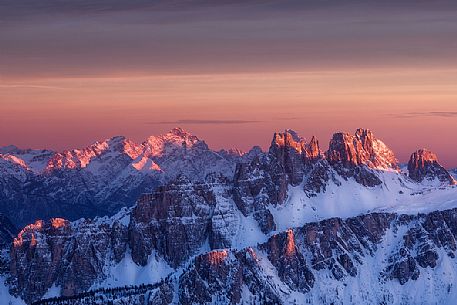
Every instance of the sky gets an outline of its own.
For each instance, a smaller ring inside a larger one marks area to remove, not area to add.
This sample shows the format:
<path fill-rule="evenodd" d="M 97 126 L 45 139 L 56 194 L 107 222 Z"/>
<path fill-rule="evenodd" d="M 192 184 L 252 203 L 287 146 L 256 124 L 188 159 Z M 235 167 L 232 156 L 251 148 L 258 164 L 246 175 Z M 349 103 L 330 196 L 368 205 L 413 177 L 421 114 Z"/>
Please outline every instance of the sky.
<path fill-rule="evenodd" d="M 58 150 L 79 147 L 116 135 L 124 135 L 140 143 L 149 135 L 160 134 L 179 126 L 200 137 L 215 149 L 236 147 L 246 151 L 255 144 L 267 149 L 274 133 L 290 127 L 306 138 L 316 135 L 325 150 L 333 133 L 340 131 L 354 132 L 358 128 L 368 128 L 394 150 L 400 161 L 405 162 L 414 150 L 424 147 L 434 150 L 445 167 L 457 167 L 457 6 L 457 2 L 449 0 L 405 0 L 401 1 L 343 0 L 224 0 L 220 1 L 188 0 L 71 0 L 0 0 L 0 146 L 13 144 L 20 147 L 47 148 Z"/>

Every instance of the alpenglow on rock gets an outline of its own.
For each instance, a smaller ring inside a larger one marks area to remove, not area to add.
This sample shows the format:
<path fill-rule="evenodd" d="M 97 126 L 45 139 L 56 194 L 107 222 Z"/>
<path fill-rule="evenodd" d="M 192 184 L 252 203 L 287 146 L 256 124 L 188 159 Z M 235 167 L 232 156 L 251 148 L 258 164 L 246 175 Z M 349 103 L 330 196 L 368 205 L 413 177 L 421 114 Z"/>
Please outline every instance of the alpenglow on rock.
<path fill-rule="evenodd" d="M 58 216 L 73 220 L 83 217 L 113 215 L 123 207 L 132 206 L 142 193 L 148 193 L 183 173 L 193 181 L 202 181 L 208 174 L 217 173 L 229 178 L 233 177 L 236 163 L 243 159 L 249 160 L 249 156 L 224 155 L 209 149 L 205 142 L 178 127 L 163 135 L 150 137 L 144 142 L 139 144 L 120 136 L 98 142 L 86 148 L 56 152 L 37 150 L 21 150 L 14 147 L 0 148 L 0 211 L 6 215 L 17 225 L 21 226 L 39 219 L 45 219 Z"/>
<path fill-rule="evenodd" d="M 241 249 L 223 249 L 211 250 L 188 259 L 184 270 L 171 271 L 160 281 L 146 285 L 121 286 L 114 291 L 97 289 L 74 296 L 44 300 L 36 304 L 55 305 L 67 300 L 76 305 L 101 304 L 180 304 L 306 304 L 384 304 L 431 304 L 435 302 L 449 304 L 455 295 L 453 284 L 456 280 L 457 228 L 457 209 L 452 209 L 417 215 L 400 215 L 392 213 L 373 213 L 344 219 L 334 218 L 306 224 L 300 227 L 273 234 L 265 242 Z M 83 282 L 86 287 L 97 280 L 83 272 L 67 273 L 67 277 L 60 277 L 64 287 Z M 23 296 L 37 299 L 37 292 L 51 285 L 40 287 L 26 277 L 18 277 Z M 24 267 L 29 266 L 37 273 L 58 268 L 60 261 L 50 262 L 43 271 L 37 270 L 41 255 L 29 256 L 24 251 Z M 41 243 L 43 236 L 36 240 L 29 236 L 23 236 L 21 248 L 26 246 L 37 251 L 50 251 L 53 246 L 48 243 Z M 63 230 L 52 232 L 49 228 L 44 230 L 37 228 L 43 234 L 50 235 L 55 239 L 60 233 L 63 237 L 68 234 Z M 102 254 L 89 252 L 81 261 L 94 261 Z M 98 236 L 101 245 L 109 245 L 111 236 L 105 234 Z M 96 251 L 106 251 L 100 247 L 96 247 Z"/>
<path fill-rule="evenodd" d="M 347 133 L 338 133 L 334 134 L 330 142 L 328 150 L 326 154 L 327 160 L 340 175 L 346 178 L 350 177 L 354 177 L 356 181 L 366 186 L 375 186 L 381 184 L 381 180 L 370 170 L 390 170 L 399 171 L 398 162 L 393 152 L 381 141 L 375 137 L 371 131 L 364 129 L 358 129 L 354 136 Z"/>
<path fill-rule="evenodd" d="M 456 180 L 452 177 L 446 169 L 439 164 L 436 154 L 426 149 L 419 149 L 411 155 L 410 159 L 408 163 L 408 167 L 409 177 L 417 182 L 421 182 L 425 180 L 431 181 L 436 180 L 440 182 L 451 184 L 456 184 Z"/>

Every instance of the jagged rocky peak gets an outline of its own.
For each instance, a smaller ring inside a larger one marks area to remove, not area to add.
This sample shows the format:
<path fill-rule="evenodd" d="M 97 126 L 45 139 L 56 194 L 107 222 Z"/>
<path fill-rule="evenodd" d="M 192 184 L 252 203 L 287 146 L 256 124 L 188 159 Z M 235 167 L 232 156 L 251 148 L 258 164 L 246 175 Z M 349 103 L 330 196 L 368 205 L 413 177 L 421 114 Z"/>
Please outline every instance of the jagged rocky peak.
<path fill-rule="evenodd" d="M 410 159 L 408 163 L 408 167 L 409 177 L 417 182 L 421 182 L 425 179 L 430 181 L 437 180 L 440 182 L 452 184 L 452 185 L 457 184 L 456 180 L 452 177 L 446 169 L 439 164 L 436 154 L 427 149 L 419 149 L 411 155 Z"/>
<path fill-rule="evenodd" d="M 297 185 L 302 182 L 304 173 L 307 166 L 321 157 L 318 140 L 314 136 L 309 143 L 308 143 L 293 130 L 288 129 L 281 133 L 275 133 L 268 153 L 273 157 L 288 176 L 289 182 L 293 185 Z"/>
<path fill-rule="evenodd" d="M 330 163 L 340 163 L 344 166 L 349 167 L 361 165 L 365 165 L 370 168 L 386 170 L 390 169 L 399 170 L 398 162 L 393 152 L 380 140 L 376 138 L 370 130 L 364 129 L 357 129 L 356 133 L 352 135 L 348 133 L 335 133 L 331 139 L 327 153 L 327 158 Z"/>
<path fill-rule="evenodd" d="M 88 147 L 81 149 L 66 150 L 62 152 L 54 154 L 52 158 L 48 162 L 46 169 L 49 171 L 55 169 L 75 169 L 87 167 L 91 162 L 94 159 L 110 152 L 125 155 L 132 159 L 137 158 L 142 152 L 142 146 L 137 144 L 130 140 L 122 136 L 116 136 L 100 142 L 96 142 Z"/>
<path fill-rule="evenodd" d="M 154 249 L 173 267 L 179 266 L 198 250 L 208 238 L 208 229 L 216 202 L 215 193 L 205 183 L 192 183 L 185 175 L 180 175 L 173 181 L 161 187 L 154 193 L 142 196 L 138 201 L 132 212 L 131 221 L 129 225 L 130 245 L 134 262 L 140 265 L 146 265 L 149 256 Z M 145 240 L 144 236 L 149 236 Z"/>
<path fill-rule="evenodd" d="M 294 149 L 298 152 L 300 153 L 305 143 L 305 140 L 301 137 L 295 131 L 290 129 L 286 129 L 283 133 L 279 132 L 274 134 L 272 144 L 272 148 L 278 147 L 279 148 L 285 148 L 285 147 Z"/>
<path fill-rule="evenodd" d="M 132 159 L 136 158 L 142 153 L 143 149 L 142 145 L 140 145 L 136 143 L 131 140 L 126 138 L 123 136 L 116 136 L 104 141 L 106 142 L 106 146 L 110 152 L 111 151 L 118 152 L 126 154 Z"/>
<path fill-rule="evenodd" d="M 194 148 L 199 148 L 203 150 L 209 150 L 208 146 L 204 141 L 199 139 L 197 136 L 193 135 L 181 128 L 178 127 L 173 129 L 167 133 L 159 136 L 150 136 L 144 144 L 146 148 L 149 155 L 156 157 L 160 157 L 167 154 L 179 151 L 185 153 L 187 149 Z"/>
<path fill-rule="evenodd" d="M 306 156 L 311 159 L 316 160 L 314 159 L 318 159 L 321 157 L 321 153 L 319 145 L 319 142 L 315 136 L 312 136 L 312 137 L 309 143 L 305 146 Z"/>
<path fill-rule="evenodd" d="M 270 148 L 270 152 L 277 156 L 288 157 L 285 155 L 295 152 L 300 155 L 306 160 L 317 159 L 320 155 L 319 143 L 314 135 L 309 143 L 306 142 L 305 139 L 298 135 L 298 133 L 291 129 L 287 129 L 282 133 L 275 133 L 273 137 L 272 143 Z"/>
<path fill-rule="evenodd" d="M 381 184 L 382 182 L 373 170 L 387 170 L 400 171 L 397 160 L 393 152 L 381 141 L 375 137 L 371 131 L 364 129 L 358 129 L 354 135 L 347 133 L 340 132 L 334 134 L 330 142 L 326 157 L 331 166 L 345 179 L 352 177 L 359 183 L 365 186 L 373 187 Z"/>
<path fill-rule="evenodd" d="M 21 159 L 13 155 L 7 154 L 0 154 L 0 160 L 1 160 L 14 166 L 18 166 L 25 169 L 28 169 L 28 167 L 24 160 Z"/>
<path fill-rule="evenodd" d="M 14 240 L 11 249 L 9 265 L 10 273 L 11 292 L 16 295 L 21 296 L 27 304 L 40 299 L 54 285 L 61 287 L 61 296 L 68 296 L 88 290 L 94 284 L 95 280 L 106 276 L 104 267 L 107 262 L 111 261 L 117 264 L 124 258 L 127 247 L 127 229 L 125 222 L 121 217 L 108 219 L 109 221 L 84 219 L 71 223 L 63 218 L 54 218 L 48 221 L 39 220 L 25 227 Z"/>
<path fill-rule="evenodd" d="M 54 151 L 43 149 L 21 149 L 13 145 L 4 147 L 0 147 L 0 159 L 11 163 L 16 164 L 27 170 L 35 172 L 41 172 L 46 166 L 49 160 L 55 153 Z"/>

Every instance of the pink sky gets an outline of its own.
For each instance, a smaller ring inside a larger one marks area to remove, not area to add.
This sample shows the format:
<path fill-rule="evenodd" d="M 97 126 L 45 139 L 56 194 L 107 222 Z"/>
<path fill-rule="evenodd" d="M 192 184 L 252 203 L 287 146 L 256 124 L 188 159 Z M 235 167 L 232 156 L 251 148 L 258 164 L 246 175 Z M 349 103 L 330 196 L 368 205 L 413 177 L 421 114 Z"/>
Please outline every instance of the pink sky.
<path fill-rule="evenodd" d="M 359 127 L 371 129 L 394 150 L 401 161 L 406 161 L 414 150 L 425 147 L 435 151 L 445 166 L 457 167 L 456 145 L 457 115 L 457 59 L 455 55 L 457 36 L 457 3 L 451 0 L 411 1 L 308 1 L 193 1 L 178 5 L 179 1 L 98 1 L 76 0 L 56 7 L 52 0 L 30 1 L 26 8 L 15 1 L 6 2 L 0 11 L 0 146 L 12 144 L 22 147 L 61 149 L 84 147 L 95 141 L 118 135 L 124 135 L 138 141 L 180 126 L 204 139 L 213 149 L 236 147 L 246 150 L 256 144 L 268 148 L 273 132 L 293 128 L 306 138 L 316 135 L 325 149 L 333 132 L 340 131 L 352 132 Z"/>
<path fill-rule="evenodd" d="M 377 137 L 383 140 L 394 150 L 401 161 L 405 161 L 415 149 L 426 147 L 436 152 L 444 165 L 451 167 L 457 166 L 455 135 L 457 128 L 457 88 L 454 84 L 457 77 L 457 71 L 450 69 L 436 69 L 410 70 L 405 68 L 394 71 L 378 69 L 301 72 L 283 72 L 205 75 L 172 75 L 157 77 L 140 76 L 27 80 L 27 82 L 10 82 L 2 87 L 2 111 L 0 115 L 0 145 L 12 144 L 22 147 L 62 149 L 83 147 L 95 141 L 117 135 L 124 135 L 137 141 L 143 141 L 147 136 L 163 133 L 174 127 L 180 126 L 202 138 L 213 148 L 226 148 L 235 147 L 247 150 L 255 144 L 267 148 L 274 132 L 290 128 L 297 131 L 306 138 L 316 135 L 325 149 L 333 132 L 340 131 L 352 132 L 359 127 L 372 129 Z"/>

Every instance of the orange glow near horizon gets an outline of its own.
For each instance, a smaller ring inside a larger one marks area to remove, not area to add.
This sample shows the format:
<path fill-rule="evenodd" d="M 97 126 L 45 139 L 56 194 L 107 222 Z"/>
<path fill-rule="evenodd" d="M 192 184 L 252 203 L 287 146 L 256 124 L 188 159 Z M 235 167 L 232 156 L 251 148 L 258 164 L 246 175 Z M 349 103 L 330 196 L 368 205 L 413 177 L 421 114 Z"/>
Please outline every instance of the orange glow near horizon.
<path fill-rule="evenodd" d="M 191 75 L 134 76 L 128 75 L 115 77 L 34 79 L 0 81 L 2 108 L 0 115 L 0 146 L 15 144 L 20 147 L 47 148 L 58 150 L 83 147 L 93 142 L 116 135 L 124 135 L 140 143 L 149 135 L 164 133 L 174 127 L 180 126 L 202 138 L 214 149 L 235 147 L 246 150 L 256 144 L 265 148 L 269 146 L 273 132 L 289 128 L 296 130 L 309 140 L 313 134 L 318 137 L 321 147 L 325 149 L 333 132 L 340 131 L 352 132 L 359 127 L 368 128 L 394 150 L 401 161 L 406 161 L 410 153 L 419 148 L 426 147 L 437 153 L 440 161 L 449 167 L 457 166 L 455 154 L 454 132 L 457 128 L 457 69 L 410 69 L 406 68 L 390 69 L 346 69 L 331 71 L 285 72 Z"/>

